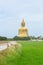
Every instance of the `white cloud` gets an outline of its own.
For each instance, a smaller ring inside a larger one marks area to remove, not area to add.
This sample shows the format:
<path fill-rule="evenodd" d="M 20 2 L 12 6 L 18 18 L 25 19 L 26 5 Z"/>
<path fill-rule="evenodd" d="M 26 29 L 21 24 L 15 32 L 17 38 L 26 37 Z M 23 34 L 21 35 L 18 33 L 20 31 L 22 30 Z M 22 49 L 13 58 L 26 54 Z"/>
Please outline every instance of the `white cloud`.
<path fill-rule="evenodd" d="M 30 19 L 32 21 L 37 21 L 35 22 L 39 21 L 39 22 L 43 21 L 43 14 L 34 14 L 36 15 L 32 15 Z"/>

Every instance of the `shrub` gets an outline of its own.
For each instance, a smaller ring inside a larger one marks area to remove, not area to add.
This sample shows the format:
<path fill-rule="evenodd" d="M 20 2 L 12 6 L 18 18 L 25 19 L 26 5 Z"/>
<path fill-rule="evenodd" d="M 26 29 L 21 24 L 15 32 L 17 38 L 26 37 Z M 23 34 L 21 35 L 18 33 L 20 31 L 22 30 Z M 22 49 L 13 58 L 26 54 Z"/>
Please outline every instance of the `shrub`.
<path fill-rule="evenodd" d="M 30 40 L 30 37 L 20 37 L 16 36 L 12 39 L 15 40 Z"/>
<path fill-rule="evenodd" d="M 7 40 L 7 38 L 5 37 L 0 36 L 0 41 L 3 40 Z"/>

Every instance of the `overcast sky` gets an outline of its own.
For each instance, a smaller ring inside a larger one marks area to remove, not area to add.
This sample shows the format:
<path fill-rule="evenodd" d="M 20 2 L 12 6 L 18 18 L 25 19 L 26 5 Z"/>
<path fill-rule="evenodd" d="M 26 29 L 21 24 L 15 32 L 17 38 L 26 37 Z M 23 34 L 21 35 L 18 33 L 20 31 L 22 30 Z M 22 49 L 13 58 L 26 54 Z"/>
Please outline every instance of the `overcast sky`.
<path fill-rule="evenodd" d="M 22 18 L 24 18 L 26 25 L 27 29 L 28 27 L 28 32 L 31 37 L 31 35 L 34 36 L 41 36 L 39 35 L 43 36 L 43 0 L 0 0 L 0 36 L 13 37 L 17 35 L 18 35 L 18 29 L 20 26 L 20 24 L 22 20 Z"/>

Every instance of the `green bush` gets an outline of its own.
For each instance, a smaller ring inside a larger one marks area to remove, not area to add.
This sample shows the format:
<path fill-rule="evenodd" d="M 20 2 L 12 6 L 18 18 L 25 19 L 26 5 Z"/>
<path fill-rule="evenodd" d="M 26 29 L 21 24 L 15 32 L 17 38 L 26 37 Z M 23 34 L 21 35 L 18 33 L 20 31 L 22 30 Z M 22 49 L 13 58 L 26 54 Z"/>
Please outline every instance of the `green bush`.
<path fill-rule="evenodd" d="M 3 40 L 7 40 L 7 38 L 5 37 L 0 36 L 0 41 Z"/>
<path fill-rule="evenodd" d="M 12 39 L 15 40 L 30 40 L 30 37 L 20 37 L 16 36 Z"/>

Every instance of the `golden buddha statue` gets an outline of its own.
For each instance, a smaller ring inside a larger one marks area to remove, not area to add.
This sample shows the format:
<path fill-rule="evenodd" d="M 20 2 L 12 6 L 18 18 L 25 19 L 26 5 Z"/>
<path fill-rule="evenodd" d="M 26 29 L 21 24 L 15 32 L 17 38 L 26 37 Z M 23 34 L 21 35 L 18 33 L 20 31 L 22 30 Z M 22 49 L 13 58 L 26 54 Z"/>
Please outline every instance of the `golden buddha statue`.
<path fill-rule="evenodd" d="M 25 25 L 24 18 L 21 23 L 21 28 L 19 28 L 18 33 L 18 37 L 27 37 L 28 35 L 28 30 L 29 29 L 25 28 Z"/>

